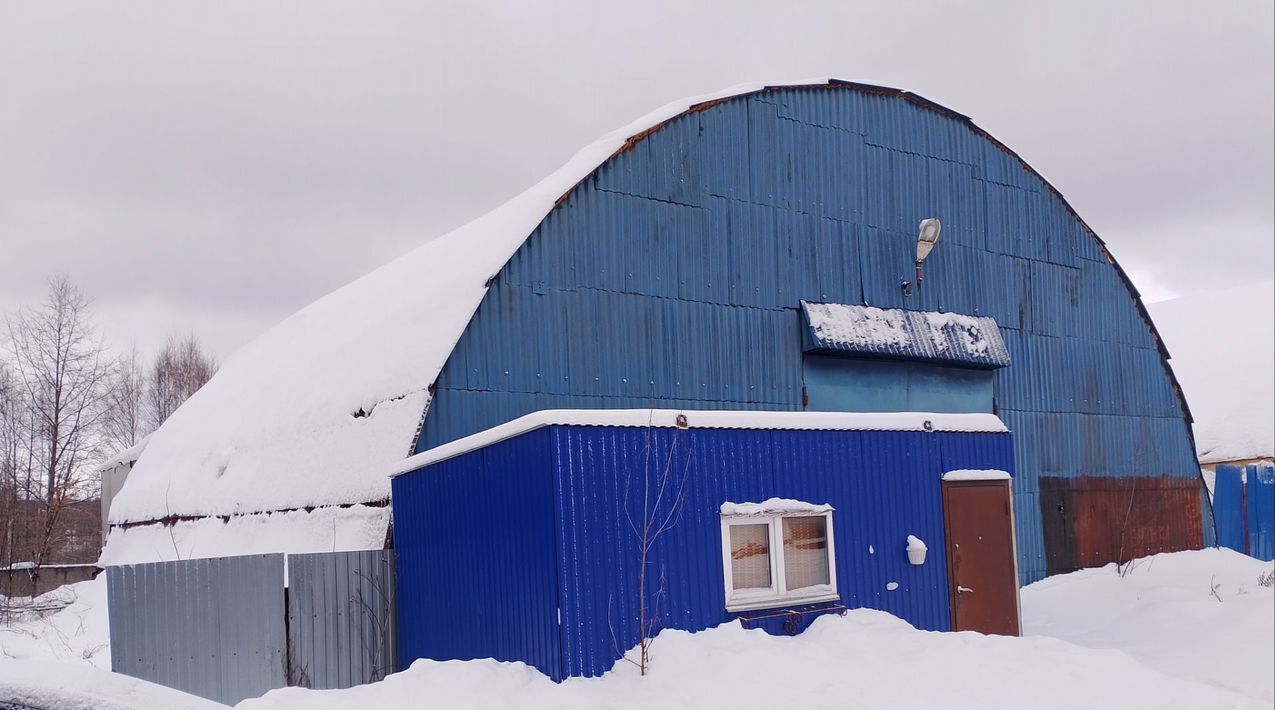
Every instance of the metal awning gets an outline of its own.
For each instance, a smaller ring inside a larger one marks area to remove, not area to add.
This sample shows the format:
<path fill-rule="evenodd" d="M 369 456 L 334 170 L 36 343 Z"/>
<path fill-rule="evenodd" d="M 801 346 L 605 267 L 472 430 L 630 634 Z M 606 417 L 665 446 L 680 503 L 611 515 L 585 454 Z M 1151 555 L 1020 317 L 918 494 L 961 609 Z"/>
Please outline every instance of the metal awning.
<path fill-rule="evenodd" d="M 804 351 L 809 352 L 883 358 L 917 360 L 984 369 L 992 369 L 1009 366 L 1010 357 L 998 325 L 992 317 L 921 311 L 911 311 L 832 303 L 812 303 L 802 301 L 802 308 L 805 320 Z"/>

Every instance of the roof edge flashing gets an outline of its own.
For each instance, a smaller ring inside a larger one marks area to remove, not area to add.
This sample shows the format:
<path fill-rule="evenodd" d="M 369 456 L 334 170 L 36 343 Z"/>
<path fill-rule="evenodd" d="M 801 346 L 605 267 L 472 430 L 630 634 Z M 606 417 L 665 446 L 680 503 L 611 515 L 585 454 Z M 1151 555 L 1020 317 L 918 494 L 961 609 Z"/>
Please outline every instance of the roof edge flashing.
<path fill-rule="evenodd" d="M 641 427 L 706 429 L 754 429 L 832 431 L 892 431 L 915 432 L 1005 433 L 1010 430 L 996 415 L 983 413 L 958 413 L 894 412 L 869 413 L 715 410 L 635 409 L 556 409 L 537 411 L 483 431 L 443 444 L 397 462 L 387 474 L 394 477 L 495 444 L 534 430 L 550 426 Z"/>

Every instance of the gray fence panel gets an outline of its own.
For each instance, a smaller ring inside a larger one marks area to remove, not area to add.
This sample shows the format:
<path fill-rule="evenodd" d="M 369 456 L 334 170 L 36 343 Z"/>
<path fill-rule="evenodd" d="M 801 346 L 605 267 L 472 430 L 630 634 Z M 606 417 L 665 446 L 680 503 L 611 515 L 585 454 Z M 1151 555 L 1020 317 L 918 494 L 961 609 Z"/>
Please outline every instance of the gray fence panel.
<path fill-rule="evenodd" d="M 109 567 L 107 571 L 112 670 L 228 704 L 259 695 L 286 684 L 286 642 L 283 585 L 284 559 L 282 554 L 272 554 Z"/>
<path fill-rule="evenodd" d="M 395 606 L 395 560 L 393 550 L 363 551 L 288 555 L 288 662 L 291 684 L 318 689 L 344 688 L 380 680 L 396 669 Z"/>

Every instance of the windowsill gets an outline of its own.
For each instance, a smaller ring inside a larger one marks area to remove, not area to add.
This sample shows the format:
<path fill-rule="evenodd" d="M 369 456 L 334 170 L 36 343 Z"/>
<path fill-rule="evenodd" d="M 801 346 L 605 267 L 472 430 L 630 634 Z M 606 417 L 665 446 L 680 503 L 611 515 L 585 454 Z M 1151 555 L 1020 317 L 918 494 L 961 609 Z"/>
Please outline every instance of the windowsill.
<path fill-rule="evenodd" d="M 803 594 L 790 594 L 782 596 L 747 597 L 734 599 L 726 605 L 726 612 L 740 612 L 810 604 L 840 600 L 840 594 L 834 590 L 822 589 Z"/>

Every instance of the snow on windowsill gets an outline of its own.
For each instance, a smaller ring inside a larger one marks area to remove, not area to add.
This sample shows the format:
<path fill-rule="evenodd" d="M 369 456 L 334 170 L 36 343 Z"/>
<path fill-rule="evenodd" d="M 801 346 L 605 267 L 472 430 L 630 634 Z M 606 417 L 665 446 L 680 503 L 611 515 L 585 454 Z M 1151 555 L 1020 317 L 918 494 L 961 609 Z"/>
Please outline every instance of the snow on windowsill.
<path fill-rule="evenodd" d="M 720 515 L 730 517 L 795 514 L 803 513 L 808 514 L 822 514 L 831 512 L 835 509 L 829 504 L 817 504 L 791 499 L 779 498 L 775 497 L 759 503 L 745 503 L 725 502 L 720 507 Z"/>
<path fill-rule="evenodd" d="M 765 610 L 822 603 L 841 600 L 839 593 L 829 585 L 818 585 L 807 589 L 800 594 L 777 595 L 765 592 L 755 595 L 737 593 L 726 605 L 726 611 L 732 613 Z"/>
<path fill-rule="evenodd" d="M 942 481 L 980 481 L 1011 480 L 1011 476 L 1007 471 L 988 469 L 986 470 L 955 470 L 943 474 Z"/>

